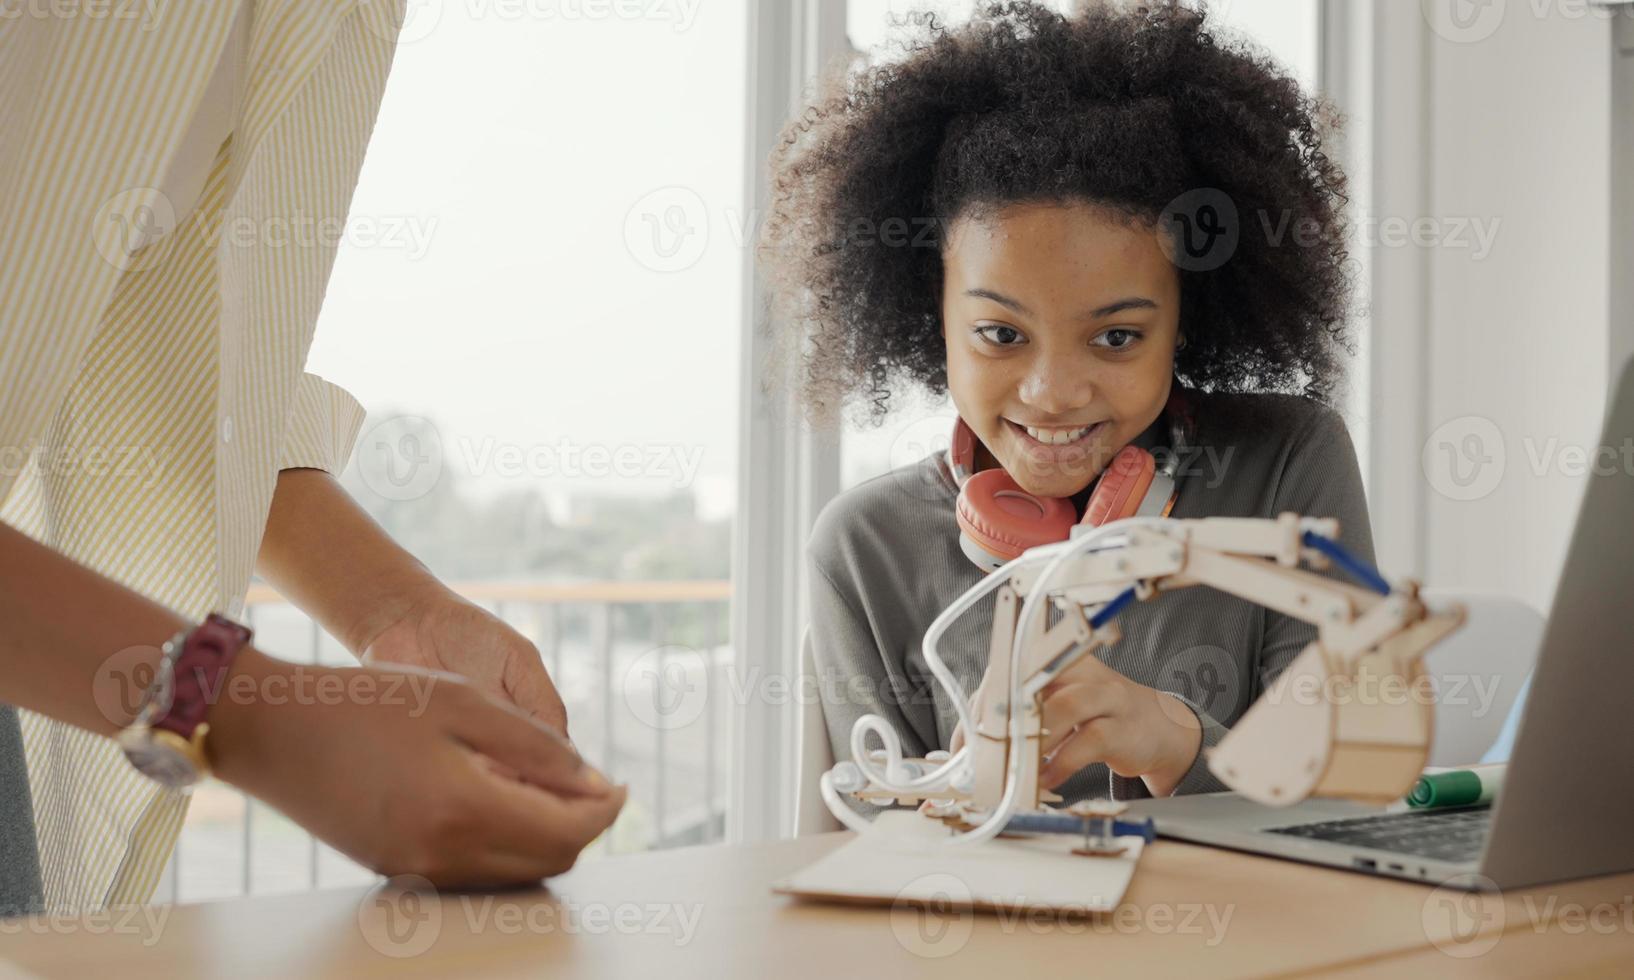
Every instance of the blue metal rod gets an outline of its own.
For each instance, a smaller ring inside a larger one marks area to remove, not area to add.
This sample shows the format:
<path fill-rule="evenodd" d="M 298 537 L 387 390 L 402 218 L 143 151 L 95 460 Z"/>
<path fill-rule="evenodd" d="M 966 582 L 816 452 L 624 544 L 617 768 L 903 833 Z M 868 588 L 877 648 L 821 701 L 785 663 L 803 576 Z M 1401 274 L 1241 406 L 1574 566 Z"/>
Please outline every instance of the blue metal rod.
<path fill-rule="evenodd" d="M 1305 531 L 1302 537 L 1303 543 L 1325 555 L 1362 584 L 1383 595 L 1389 595 L 1392 591 L 1390 585 L 1375 568 L 1353 556 L 1337 542 L 1311 531 Z"/>
<path fill-rule="evenodd" d="M 1135 599 L 1135 587 L 1130 587 L 1118 595 L 1090 617 L 1089 623 L 1092 629 L 1098 629 L 1115 616 L 1126 606 Z"/>

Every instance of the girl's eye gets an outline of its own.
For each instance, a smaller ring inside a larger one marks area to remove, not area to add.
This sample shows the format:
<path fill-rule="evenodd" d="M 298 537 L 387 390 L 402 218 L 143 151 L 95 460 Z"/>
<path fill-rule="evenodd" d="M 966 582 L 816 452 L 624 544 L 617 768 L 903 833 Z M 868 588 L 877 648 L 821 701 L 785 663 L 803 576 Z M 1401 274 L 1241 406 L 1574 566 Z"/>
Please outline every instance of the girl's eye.
<path fill-rule="evenodd" d="M 1093 343 L 1115 350 L 1127 349 L 1140 339 L 1141 335 L 1139 331 L 1123 328 L 1114 328 L 1096 337 Z"/>
<path fill-rule="evenodd" d="M 996 346 L 1015 346 L 1025 341 L 1025 337 L 1016 328 L 1006 325 L 998 324 L 975 327 L 975 332 L 985 340 Z"/>

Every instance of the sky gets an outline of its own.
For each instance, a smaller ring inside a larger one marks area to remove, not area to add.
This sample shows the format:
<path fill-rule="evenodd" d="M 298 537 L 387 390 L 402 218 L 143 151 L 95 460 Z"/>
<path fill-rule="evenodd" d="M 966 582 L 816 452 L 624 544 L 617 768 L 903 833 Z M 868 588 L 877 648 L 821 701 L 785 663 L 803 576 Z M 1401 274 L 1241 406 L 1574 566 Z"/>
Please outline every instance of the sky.
<path fill-rule="evenodd" d="M 571 491 L 659 494 L 691 488 L 706 519 L 730 515 L 735 497 L 739 358 L 745 247 L 755 232 L 744 208 L 747 0 L 412 0 L 307 367 L 353 392 L 377 420 L 400 414 L 428 417 L 437 427 L 445 471 L 479 495 L 531 488 L 546 493 L 558 509 Z M 1254 33 L 1309 82 L 1315 67 L 1315 0 L 1226 0 L 1226 21 Z M 846 484 L 910 459 L 939 407 L 920 402 L 879 430 L 846 435 Z M 848 32 L 857 46 L 870 50 L 891 36 L 890 18 L 928 7 L 967 17 L 970 1 L 848 0 Z"/>

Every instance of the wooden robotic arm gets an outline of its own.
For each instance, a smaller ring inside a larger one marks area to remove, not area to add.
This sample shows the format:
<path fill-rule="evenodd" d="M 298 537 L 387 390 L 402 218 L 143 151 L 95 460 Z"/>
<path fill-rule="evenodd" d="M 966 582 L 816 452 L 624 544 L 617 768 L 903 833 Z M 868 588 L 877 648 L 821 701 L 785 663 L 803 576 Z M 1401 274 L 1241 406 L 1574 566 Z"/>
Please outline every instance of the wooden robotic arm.
<path fill-rule="evenodd" d="M 1433 694 L 1421 664 L 1426 651 L 1463 623 L 1464 609 L 1427 610 L 1412 579 L 1391 584 L 1336 545 L 1337 522 L 1283 514 L 1274 520 L 1209 518 L 1153 528 L 1131 527 L 1124 547 L 1087 553 L 1063 564 L 1051 585 L 1051 598 L 1062 611 L 1101 608 L 1133 584 L 1138 598 L 1194 585 L 1206 585 L 1315 625 L 1319 633 L 1208 755 L 1210 769 L 1231 788 L 1264 804 L 1285 805 L 1316 795 L 1381 802 L 1399 798 L 1423 769 L 1433 728 Z M 1052 631 L 1023 647 L 1024 690 L 1034 694 L 1080 656 L 1117 640 L 1112 632 L 1093 643 L 1082 643 L 1075 617 L 1066 614 Z M 1334 560 L 1367 584 L 1354 585 L 1299 568 L 1302 562 L 1321 569 Z M 1010 583 L 1020 594 L 1038 586 L 1039 566 L 1018 569 Z M 994 711 L 980 725 L 983 735 L 1005 731 Z M 996 645 L 990 671 L 1007 663 Z M 1076 641 L 1069 652 L 1062 649 L 1070 635 Z M 992 690 L 984 677 L 983 697 Z"/>
<path fill-rule="evenodd" d="M 1407 578 L 1393 585 L 1337 544 L 1338 522 L 1286 513 L 1274 519 L 1216 518 L 1117 523 L 1093 530 L 1096 541 L 1050 546 L 1048 558 L 1016 561 L 997 588 L 988 667 L 971 706 L 974 728 L 962 753 L 967 757 L 939 763 L 948 779 L 922 778 L 913 787 L 847 773 L 853 795 L 874 801 L 931 799 L 976 813 L 1033 811 L 1054 799 L 1038 786 L 1042 742 L 1041 691 L 1072 664 L 1121 638 L 1114 618 L 1126 604 L 1192 585 L 1209 586 L 1315 625 L 1318 634 L 1207 756 L 1210 769 L 1226 784 L 1249 798 L 1272 805 L 1288 805 L 1313 795 L 1381 802 L 1399 798 L 1421 772 L 1429 749 L 1434 699 L 1422 667 L 1423 653 L 1464 622 L 1462 607 L 1431 611 L 1419 600 L 1417 583 Z M 1338 581 L 1302 567 L 1323 568 L 1339 564 L 1359 585 Z M 1052 604 L 1061 615 L 1046 628 L 1044 610 Z M 1033 614 L 1024 617 L 1025 598 L 1034 595 Z"/>

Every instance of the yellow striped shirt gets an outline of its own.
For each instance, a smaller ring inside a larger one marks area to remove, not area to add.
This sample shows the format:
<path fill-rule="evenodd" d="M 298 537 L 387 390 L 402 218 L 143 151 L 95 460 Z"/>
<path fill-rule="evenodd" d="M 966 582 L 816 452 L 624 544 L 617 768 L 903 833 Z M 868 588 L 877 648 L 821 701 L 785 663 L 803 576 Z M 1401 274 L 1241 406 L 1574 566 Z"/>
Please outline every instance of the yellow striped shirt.
<path fill-rule="evenodd" d="M 0 520 L 190 618 L 240 613 L 280 468 L 342 469 L 363 416 L 355 399 L 303 369 L 336 248 L 336 235 L 292 234 L 291 229 L 337 228 L 345 220 L 391 60 L 404 0 L 212 0 L 183 4 L 49 5 L 0 22 Z M 186 814 L 186 799 L 138 776 L 110 740 L 25 712 L 22 721 L 47 908 L 82 909 L 149 899 Z M 232 70 L 227 136 L 208 145 L 196 207 L 171 221 L 165 188 L 185 172 L 182 149 L 209 113 L 211 85 L 226 57 Z"/>

